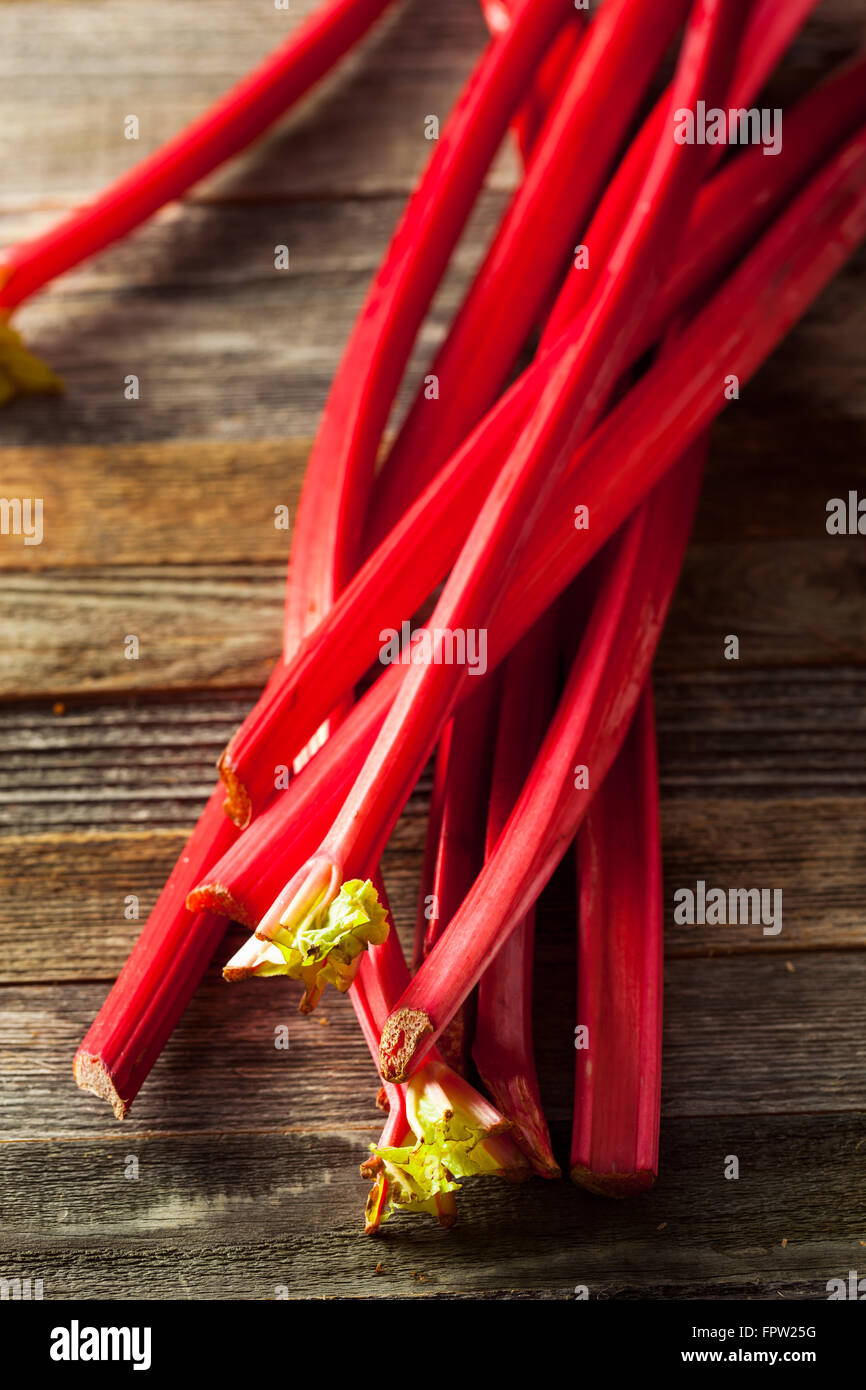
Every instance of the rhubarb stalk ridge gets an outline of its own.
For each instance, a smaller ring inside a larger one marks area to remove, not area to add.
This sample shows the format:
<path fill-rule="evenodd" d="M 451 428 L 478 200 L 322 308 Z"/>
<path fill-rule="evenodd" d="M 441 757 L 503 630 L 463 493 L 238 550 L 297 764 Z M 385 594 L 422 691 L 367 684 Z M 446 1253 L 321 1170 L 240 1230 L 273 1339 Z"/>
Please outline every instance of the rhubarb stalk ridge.
<path fill-rule="evenodd" d="M 11 327 L 7 315 L 0 310 L 0 407 L 20 395 L 61 394 L 64 388 L 62 380 L 44 363 L 27 349 L 19 333 Z M 4 271 L 0 267 L 0 286 L 4 278 Z"/>
<path fill-rule="evenodd" d="M 230 960 L 222 973 L 229 983 L 245 978 L 283 975 L 302 980 L 306 989 L 299 1008 L 303 1013 L 313 1012 L 328 982 L 344 993 L 350 987 L 366 947 L 383 943 L 389 932 L 387 915 L 370 880 L 352 879 L 340 884 L 341 868 L 325 854 L 314 859 L 290 882 L 262 920 L 253 937 Z"/>

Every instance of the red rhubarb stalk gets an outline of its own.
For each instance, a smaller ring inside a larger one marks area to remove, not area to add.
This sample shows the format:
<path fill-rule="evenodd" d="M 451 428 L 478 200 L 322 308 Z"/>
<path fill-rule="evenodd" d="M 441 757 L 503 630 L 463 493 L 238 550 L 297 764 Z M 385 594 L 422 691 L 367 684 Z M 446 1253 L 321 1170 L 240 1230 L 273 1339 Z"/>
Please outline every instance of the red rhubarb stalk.
<path fill-rule="evenodd" d="M 693 456 L 688 454 L 636 513 L 615 541 L 589 622 L 553 721 L 515 807 L 495 849 L 444 937 L 408 986 L 382 1033 L 379 1070 L 386 1081 L 400 1081 L 409 1075 L 493 959 L 510 932 L 532 906 L 573 839 L 596 787 L 601 785 L 627 731 L 662 628 L 684 554 L 699 489 L 700 471 Z"/>
<path fill-rule="evenodd" d="M 329 609 L 353 570 L 380 440 L 411 345 L 514 109 L 564 13 L 564 0 L 522 1 L 509 31 L 490 46 L 458 101 L 417 190 L 407 208 L 357 318 L 330 392 L 309 464 L 294 535 L 287 594 L 284 651 L 289 658 L 308 629 Z M 384 927 L 365 887 L 372 857 L 350 892 L 342 889 L 329 927 L 331 950 L 320 953 L 305 940 L 291 963 L 306 985 L 301 1009 L 313 1008 L 327 979 L 344 990 L 354 976 L 357 943 L 373 941 Z M 239 953 L 226 978 L 234 978 L 250 969 L 249 951 Z M 257 971 L 274 969 L 273 953 L 255 963 Z M 273 769 L 263 768 L 268 795 L 273 791 Z M 249 802 L 241 813 L 233 816 L 242 825 L 253 811 Z M 228 763 L 220 768 L 229 781 L 230 801 L 232 788 Z"/>
<path fill-rule="evenodd" d="M 398 230 L 357 321 L 333 385 L 311 459 L 296 526 L 291 565 L 306 581 L 289 585 L 284 647 L 289 654 L 316 617 L 330 608 L 349 573 L 378 445 L 409 347 L 489 163 L 532 70 L 532 58 L 541 52 L 562 13 L 562 0 L 545 0 L 544 6 L 522 4 L 508 33 L 488 51 L 466 88 Z M 239 826 L 248 824 L 254 805 L 264 805 L 274 791 L 274 771 L 282 759 L 270 760 L 265 752 L 257 759 L 257 782 L 242 785 L 232 771 L 237 749 L 258 746 L 259 707 L 243 725 L 243 736 L 224 755 L 219 766 L 228 790 L 227 806 Z M 210 895 L 220 908 L 245 921 L 244 907 L 230 887 L 230 872 L 215 882 Z M 230 969 L 229 978 L 242 978 L 248 971 L 246 960 Z M 249 850 L 240 846 L 231 860 L 243 862 Z M 317 586 L 308 580 L 315 573 Z"/>
<path fill-rule="evenodd" d="M 328 398 L 310 462 L 294 535 L 286 608 L 285 651 L 289 657 L 309 627 L 330 607 L 353 570 L 379 443 L 412 342 L 520 95 L 531 78 L 534 60 L 542 54 L 564 12 L 564 0 L 523 1 L 508 32 L 490 47 L 458 101 L 416 193 L 409 204 L 353 328 Z M 354 974 L 352 953 L 360 940 L 376 939 L 381 924 L 363 889 L 373 857 L 350 894 L 340 891 L 338 920 L 330 923 L 332 949 L 323 955 L 305 943 L 292 962 L 306 986 L 302 1009 L 314 1008 L 325 979 L 345 989 Z M 240 953 L 227 979 L 249 968 L 249 953 Z M 272 959 L 257 962 L 259 970 L 274 967 Z M 242 824 L 251 815 L 251 805 L 236 819 Z"/>
<path fill-rule="evenodd" d="M 389 531 L 492 402 L 526 333 L 559 279 L 559 273 L 592 203 L 594 166 L 587 152 L 586 129 L 593 129 L 591 153 L 613 155 L 629 122 L 619 127 L 623 87 L 615 78 L 616 115 L 611 120 L 595 46 L 612 62 L 635 62 L 637 72 L 650 55 L 651 44 L 644 45 L 636 18 L 605 3 L 591 27 L 560 102 L 538 137 L 529 174 L 432 370 L 439 378 L 439 399 L 432 402 L 420 391 L 392 450 L 395 460 L 412 460 L 412 469 L 397 467 L 383 478 L 375 503 L 380 525 Z M 604 200 L 606 226 L 594 222 L 582 241 L 590 249 L 589 275 L 582 260 L 572 272 L 547 329 L 546 342 L 553 341 L 586 299 L 598 268 L 606 264 L 613 242 L 613 231 L 620 232 L 622 208 L 631 208 L 667 119 L 672 92 L 670 88 L 662 95 L 621 165 Z M 733 106 L 747 105 L 818 0 L 759 0 L 748 22 L 730 92 Z M 535 194 L 533 182 L 548 180 L 551 190 L 561 175 L 561 189 L 546 209 Z M 615 28 L 621 42 L 636 40 L 636 48 L 617 56 L 610 31 L 603 33 L 605 23 Z M 569 136 L 575 139 L 572 168 L 567 168 Z M 535 237 L 544 236 L 544 255 L 537 255 Z M 565 199 L 571 215 L 564 221 L 560 209 Z M 520 202 L 534 198 L 528 217 Z M 663 31 L 656 31 L 652 39 L 666 45 Z M 510 274 L 513 290 L 508 293 L 502 279 Z M 574 101 L 572 124 L 567 115 L 569 100 Z M 598 142 L 616 136 L 609 150 Z M 652 56 L 652 72 L 661 50 Z"/>
<path fill-rule="evenodd" d="M 568 740 L 560 745 L 560 783 L 544 784 L 545 770 L 552 777 L 555 750 L 553 728 L 504 836 L 439 948 L 430 956 L 409 987 L 382 1036 L 382 1075 L 391 1080 L 404 1076 L 470 990 L 527 901 L 534 900 L 567 845 L 586 808 L 586 797 L 574 799 L 570 782 Z M 811 184 L 767 236 L 727 286 L 729 305 L 751 280 L 765 334 L 776 338 L 866 233 L 866 132 L 861 131 Z M 641 563 L 633 588 L 633 613 L 616 630 L 621 635 L 595 658 L 604 674 L 595 703 L 574 726 L 570 757 L 576 767 L 587 767 L 596 786 L 603 777 L 645 675 L 658 628 L 646 606 L 652 578 Z M 667 482 L 638 514 L 638 521 L 660 538 L 684 511 L 675 489 Z M 580 653 L 570 686 L 577 712 L 591 685 L 588 671 L 580 671 Z M 684 333 L 679 346 L 716 317 L 716 300 Z M 736 341 L 744 325 L 732 322 L 724 334 L 725 349 L 736 355 Z M 657 557 L 657 576 L 677 549 L 667 538 L 664 557 Z M 637 523 L 631 523 L 619 548 L 623 556 Z M 622 403 L 637 400 L 647 378 Z M 690 482 L 683 462 L 684 480 L 673 474 L 673 484 Z M 662 390 L 657 398 L 670 402 L 670 394 Z M 568 700 L 563 697 L 563 730 Z M 814 233 L 823 220 L 823 235 Z M 653 521 L 654 503 L 660 512 Z"/>
<path fill-rule="evenodd" d="M 417 968 L 442 926 L 442 900 L 449 897 L 449 889 L 440 882 L 449 862 L 448 843 L 475 843 L 473 825 L 480 817 L 467 811 L 464 824 L 469 835 L 454 827 L 454 817 L 464 805 L 463 796 L 455 794 L 454 766 L 459 768 L 463 786 L 477 803 L 475 770 L 467 765 L 476 760 L 486 734 L 486 723 L 490 714 L 490 686 L 485 684 L 476 700 L 467 701 L 461 714 L 447 724 L 437 745 L 428 811 L 426 839 L 419 892 L 413 952 L 413 968 Z M 560 31 L 542 63 L 531 89 L 512 123 L 525 165 L 548 111 L 573 60 L 584 31 L 583 16 L 577 15 Z M 503 0 L 481 0 L 481 8 L 491 36 L 504 33 L 512 23 L 511 6 Z M 479 850 L 473 861 L 468 882 L 454 902 L 459 902 L 475 875 L 483 857 Z M 454 763 L 450 761 L 452 737 L 459 721 L 462 732 L 457 739 Z M 458 851 L 455 857 L 465 862 L 468 854 Z M 452 826 L 443 832 L 443 822 L 448 820 Z"/>
<path fill-rule="evenodd" d="M 579 890 L 577 1050 L 571 1169 L 573 1180 L 599 1194 L 620 1197 L 653 1184 L 657 1173 L 661 1083 L 662 974 L 662 896 L 657 761 L 651 691 L 648 684 L 631 729 L 611 771 L 594 798 L 578 835 Z M 745 105 L 762 82 L 778 48 L 785 46 L 811 5 L 761 6 L 753 17 L 754 42 L 747 41 L 727 100 L 733 109 Z M 619 171 L 597 223 L 587 239 L 595 255 L 604 255 L 617 230 L 617 202 L 627 209 L 639 168 L 641 141 L 637 140 Z M 563 317 L 550 323 L 550 339 L 578 311 L 586 292 L 574 274 L 556 306 Z M 660 126 L 664 114 L 657 109 L 647 127 Z M 496 959 L 511 949 L 512 935 Z"/>
<path fill-rule="evenodd" d="M 496 398 L 520 350 L 536 324 L 573 251 L 574 238 L 582 228 L 664 52 L 687 12 L 689 0 L 662 0 L 650 6 L 642 0 L 605 0 L 589 25 L 555 101 L 534 144 L 526 173 L 444 344 L 427 372 L 438 378 L 438 399 L 428 400 L 423 389 L 418 394 L 392 448 L 393 463 L 377 499 L 377 510 L 392 521 L 403 515 L 420 490 L 459 445 Z"/>
<path fill-rule="evenodd" d="M 573 63 L 585 30 L 585 22 L 583 14 L 575 13 L 554 40 L 539 67 L 531 88 L 512 123 L 522 159 L 526 163 L 554 101 L 559 95 L 563 82 Z M 494 36 L 505 32 L 511 26 L 515 5 L 512 0 L 481 0 L 481 7 L 489 33 Z"/>
<path fill-rule="evenodd" d="M 424 313 L 453 239 L 458 235 L 490 159 L 532 73 L 534 58 L 542 53 L 562 13 L 564 0 L 545 0 L 542 5 L 523 6 L 510 34 L 489 50 L 474 73 L 390 249 L 378 282 L 389 287 L 379 308 L 368 297 L 361 330 L 356 333 L 331 396 L 297 520 L 290 581 L 296 598 L 287 606 L 286 647 L 288 655 L 352 569 L 357 541 L 357 516 L 332 489 L 342 487 L 363 515 L 386 400 L 412 336 L 408 319 Z M 78 1085 L 108 1099 L 122 1119 L 194 992 L 225 928 L 220 916 L 186 906 L 186 898 L 237 840 L 237 828 L 219 814 L 220 789 L 215 793 L 156 904 L 125 967 L 76 1054 L 74 1069 Z M 337 427 L 331 412 L 339 405 L 347 432 L 331 458 L 324 444 Z M 220 914 L 236 906 L 225 894 L 217 901 Z M 396 329 L 390 312 L 401 305 L 405 320 Z M 274 762 L 269 771 L 273 791 Z"/>
<path fill-rule="evenodd" d="M 332 911 L 343 895 L 342 883 L 355 880 L 355 867 L 377 862 L 385 842 L 453 706 L 465 669 L 445 649 L 455 633 L 483 635 L 505 588 L 510 570 L 529 544 L 538 517 L 564 472 L 581 436 L 589 431 L 622 369 L 629 335 L 661 280 L 676 243 L 673 236 L 696 192 L 706 160 L 705 147 L 675 144 L 672 134 L 655 155 L 632 216 L 588 305 L 583 333 L 551 370 L 537 416 L 527 425 L 497 478 L 450 575 L 430 622 L 431 651 L 410 668 L 352 791 L 318 850 L 286 885 L 258 925 L 256 937 L 285 955 L 290 974 L 297 970 L 298 953 L 320 934 L 330 940 Z M 738 24 L 748 4 L 696 0 L 672 90 L 671 115 L 682 106 L 693 107 L 701 93 L 711 106 L 727 88 Z"/>
<path fill-rule="evenodd" d="M 670 118 L 671 88 L 658 101 L 621 162 L 585 238 L 590 258 L 590 278 L 583 270 L 572 269 L 548 321 L 541 347 L 542 351 L 554 343 L 579 311 L 588 297 L 588 281 L 607 261 L 626 215 L 634 205 L 649 162 Z M 749 104 L 818 0 L 759 0 L 750 17 L 727 95 L 729 107 L 738 108 Z M 717 144 L 710 149 L 710 164 L 717 162 L 725 147 Z M 766 165 L 763 148 L 760 148 L 761 162 Z"/>
<path fill-rule="evenodd" d="M 560 1169 L 553 1156 L 535 1066 L 532 1023 L 532 991 L 535 915 L 534 906 L 515 928 L 478 983 L 473 1056 L 484 1086 L 499 1110 L 515 1125 L 514 1135 L 538 1175 L 548 1178 L 560 1177 Z M 556 609 L 546 614 L 511 652 L 505 665 L 486 831 L 486 854 L 490 856 L 508 820 L 541 742 L 555 705 Z"/>
<path fill-rule="evenodd" d="M 477 875 L 484 860 L 484 827 L 497 722 L 498 681 L 482 681 L 481 689 L 463 703 L 445 729 L 437 747 L 423 870 L 419 891 L 414 951 L 416 968 L 441 935 Z M 526 164 L 544 121 L 574 57 L 584 27 L 576 23 L 563 29 L 543 62 L 532 91 L 512 124 Z M 477 1048 L 471 999 L 456 1013 L 439 1044 L 450 1066 L 465 1076 L 472 1048 Z M 512 20 L 500 0 L 481 5 L 492 34 L 505 28 Z M 491 1050 L 496 1063 L 503 1058 L 489 1029 Z M 503 1059 L 504 1069 L 513 1071 L 512 1058 Z"/>
<path fill-rule="evenodd" d="M 866 224 L 866 130 L 861 130 L 812 180 L 700 312 L 574 454 L 561 490 L 545 510 L 539 532 L 545 539 L 519 565 L 489 635 L 488 665 L 491 670 L 557 597 L 727 403 L 723 389 L 725 375 L 736 374 L 742 387 L 862 241 Z M 392 666 L 383 674 L 292 787 L 255 822 L 251 833 L 258 831 L 257 854 L 238 866 L 232 891 L 246 901 L 249 918 L 259 916 L 268 903 L 267 893 L 287 867 L 280 863 L 281 844 L 291 832 L 294 799 L 308 773 L 322 787 L 342 778 L 341 798 L 352 778 L 356 758 L 380 725 L 410 667 Z M 587 530 L 574 530 L 574 504 L 587 505 L 593 523 Z M 470 678 L 464 674 L 463 693 Z"/>
<path fill-rule="evenodd" d="M 484 828 L 495 737 L 498 682 L 495 676 L 484 680 L 460 706 L 444 732 L 437 751 L 437 765 L 444 755 L 446 762 L 441 810 L 436 805 L 427 830 L 436 837 L 430 877 L 422 876 L 416 932 L 421 937 L 418 964 L 438 940 L 484 863 Z M 440 1044 L 445 1061 L 460 1074 L 466 1074 L 471 1052 L 473 1024 L 471 1002 L 454 1017 Z"/>
<path fill-rule="evenodd" d="M 504 450 L 510 447 L 540 397 L 549 366 L 541 359 L 519 379 L 378 548 L 277 681 L 233 739 L 226 756 L 239 783 L 248 786 L 258 765 L 272 766 L 292 759 L 326 716 L 375 659 L 386 625 L 397 627 L 405 614 L 415 611 L 448 571 L 494 478 Z M 700 194 L 669 280 L 638 330 L 631 356 L 636 356 L 655 340 L 667 320 L 715 283 L 720 272 L 752 241 L 782 203 L 866 116 L 866 60 L 860 58 L 804 99 L 786 119 L 784 151 L 770 160 L 757 148 L 728 163 Z"/>
<path fill-rule="evenodd" d="M 186 1007 L 226 930 L 225 917 L 208 911 L 189 911 L 184 901 L 187 893 L 238 835 L 222 812 L 222 787 L 215 788 L 193 834 L 160 895 L 126 964 L 73 1058 L 77 1086 L 108 1101 L 117 1119 L 123 1119 Z"/>
<path fill-rule="evenodd" d="M 657 1174 L 661 1061 L 663 915 L 657 767 L 652 696 L 647 684 L 625 742 L 590 806 L 578 834 L 579 903 L 575 1095 L 570 1176 L 580 1185 L 600 1195 L 623 1197 L 653 1184 Z"/>
<path fill-rule="evenodd" d="M 444 791 L 429 892 L 424 894 L 424 903 L 428 910 L 420 915 L 424 925 L 420 957 L 424 957 L 436 942 L 477 874 L 484 857 L 484 820 L 488 797 L 498 697 L 498 684 L 495 679 L 484 679 L 477 690 L 472 689 L 455 716 L 450 733 Z"/>
<path fill-rule="evenodd" d="M 434 901 L 433 886 L 438 861 L 442 824 L 444 819 L 450 746 L 454 725 L 453 719 L 444 729 L 437 748 L 434 763 L 427 820 L 426 832 L 414 936 L 412 961 L 413 969 L 417 969 L 425 955 L 424 945 Z"/>
<path fill-rule="evenodd" d="M 475 200 L 486 171 L 540 59 L 567 10 L 566 0 L 523 0 L 508 32 L 489 46 L 459 98 L 418 187 L 410 201 L 360 311 L 330 391 L 309 464 L 297 517 L 291 565 L 305 573 L 316 572 L 318 585 L 288 586 L 284 646 L 289 658 L 306 631 L 325 614 L 352 575 L 380 441 L 411 346 Z M 275 768 L 284 761 L 256 758 L 256 778 L 242 783 L 234 776 L 234 748 L 221 759 L 220 770 L 228 789 L 227 812 L 242 827 L 273 795 Z M 258 714 L 256 710 L 244 724 L 244 737 L 257 738 Z M 346 533 L 346 549 L 335 538 Z"/>

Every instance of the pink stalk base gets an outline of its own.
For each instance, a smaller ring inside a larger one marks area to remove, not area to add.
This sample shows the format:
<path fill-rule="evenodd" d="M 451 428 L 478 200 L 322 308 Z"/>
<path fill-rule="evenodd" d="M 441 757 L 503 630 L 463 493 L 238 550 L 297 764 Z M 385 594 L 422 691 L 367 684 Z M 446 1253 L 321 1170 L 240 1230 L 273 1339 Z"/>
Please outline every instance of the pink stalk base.
<path fill-rule="evenodd" d="M 76 1053 L 72 1069 L 79 1087 L 109 1101 L 118 1119 L 123 1119 L 195 990 L 227 927 L 224 916 L 187 910 L 185 896 L 212 861 L 212 857 L 227 849 L 237 833 L 222 813 L 222 788 L 218 786 L 159 898 L 127 962 Z"/>

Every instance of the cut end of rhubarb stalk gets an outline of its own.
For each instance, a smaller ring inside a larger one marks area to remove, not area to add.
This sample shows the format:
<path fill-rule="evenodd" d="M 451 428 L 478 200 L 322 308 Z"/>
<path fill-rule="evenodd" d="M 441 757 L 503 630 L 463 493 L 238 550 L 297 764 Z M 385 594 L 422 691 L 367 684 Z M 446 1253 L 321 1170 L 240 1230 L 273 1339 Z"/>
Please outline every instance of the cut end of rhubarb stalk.
<path fill-rule="evenodd" d="M 599 1173 L 581 1165 L 575 1165 L 571 1170 L 571 1179 L 575 1184 L 596 1195 L 619 1199 L 629 1197 L 648 1189 L 654 1184 L 656 1175 L 650 1169 L 625 1173 L 613 1172 Z"/>
<path fill-rule="evenodd" d="M 255 922 L 245 908 L 218 882 L 205 882 L 198 885 L 188 896 L 185 904 L 188 911 L 195 913 L 207 911 L 232 920 L 251 929 L 255 927 Z"/>
<path fill-rule="evenodd" d="M 12 328 L 5 314 L 0 311 L 0 407 L 18 396 L 40 394 L 61 394 L 64 388 L 62 380 L 43 362 L 27 350 L 19 333 Z M 3 277 L 0 270 L 0 284 Z"/>
<path fill-rule="evenodd" d="M 79 1050 L 75 1056 L 73 1064 L 74 1077 L 77 1085 L 81 1090 L 91 1093 L 106 1101 L 110 1104 L 117 1119 L 122 1121 L 128 1112 L 130 1104 L 120 1096 L 106 1067 L 99 1057 Z"/>
<path fill-rule="evenodd" d="M 231 760 L 231 743 L 220 756 L 217 765 L 219 775 L 226 792 L 226 798 L 223 804 L 223 809 L 228 818 L 242 830 L 250 824 L 252 812 L 251 800 L 244 785 L 238 776 Z"/>
<path fill-rule="evenodd" d="M 306 989 L 299 1008 L 302 1013 L 313 1012 L 327 984 L 331 984 L 343 993 L 349 989 L 367 946 L 382 944 L 390 931 L 387 915 L 370 880 L 351 879 L 336 889 L 337 868 L 324 858 L 313 861 L 288 887 L 263 920 L 253 938 L 230 960 L 223 973 L 226 981 L 280 975 L 302 980 Z"/>
<path fill-rule="evenodd" d="M 286 973 L 282 953 L 270 943 L 266 943 L 253 936 L 238 950 L 223 969 L 223 979 L 230 984 L 253 978 L 265 978 Z"/>
<path fill-rule="evenodd" d="M 433 1025 L 425 1011 L 401 1008 L 393 1012 L 386 1021 L 381 1035 L 379 1053 L 380 1073 L 384 1081 L 399 1082 L 404 1080 L 424 1037 L 433 1033 Z"/>

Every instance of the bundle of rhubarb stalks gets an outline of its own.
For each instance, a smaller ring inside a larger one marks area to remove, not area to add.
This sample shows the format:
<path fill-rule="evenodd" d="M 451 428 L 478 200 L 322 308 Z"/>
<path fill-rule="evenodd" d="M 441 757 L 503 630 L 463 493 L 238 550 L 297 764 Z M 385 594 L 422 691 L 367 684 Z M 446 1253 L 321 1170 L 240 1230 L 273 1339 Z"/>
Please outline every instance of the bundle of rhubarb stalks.
<path fill-rule="evenodd" d="M 371 1180 L 367 1230 L 397 1212 L 428 1211 L 450 1225 L 460 1184 L 473 1175 L 558 1178 L 533 1058 L 532 988 L 536 901 L 564 856 L 576 856 L 577 1043 L 570 1176 L 593 1192 L 621 1197 L 652 1184 L 657 1172 L 661 1056 L 662 954 L 661 856 L 651 666 L 688 542 L 712 423 L 850 256 L 866 232 L 866 59 L 855 56 L 784 112 L 781 143 L 762 144 L 759 100 L 769 76 L 815 7 L 815 0 L 608 0 L 587 14 L 571 0 L 483 0 L 490 38 L 438 138 L 358 315 L 327 399 L 295 522 L 286 599 L 283 658 L 219 761 L 220 778 L 131 955 L 75 1057 L 76 1081 L 126 1115 L 234 919 L 252 933 L 223 969 L 229 983 L 288 976 L 303 983 L 302 1012 L 313 1011 L 327 985 L 348 993 L 381 1080 L 385 1127 L 362 1170 Z M 213 110 L 80 213 L 4 258 L 0 306 L 7 313 L 48 280 L 127 231 L 257 136 L 317 81 L 387 8 L 387 0 L 332 0 Z M 477 274 L 397 429 L 392 414 L 415 340 L 498 149 L 515 138 L 523 171 Z M 413 958 L 405 960 L 378 868 L 387 839 L 432 758 L 432 791 Z M 53 383 L 6 323 L 0 364 L 5 391 L 50 388 Z"/>

